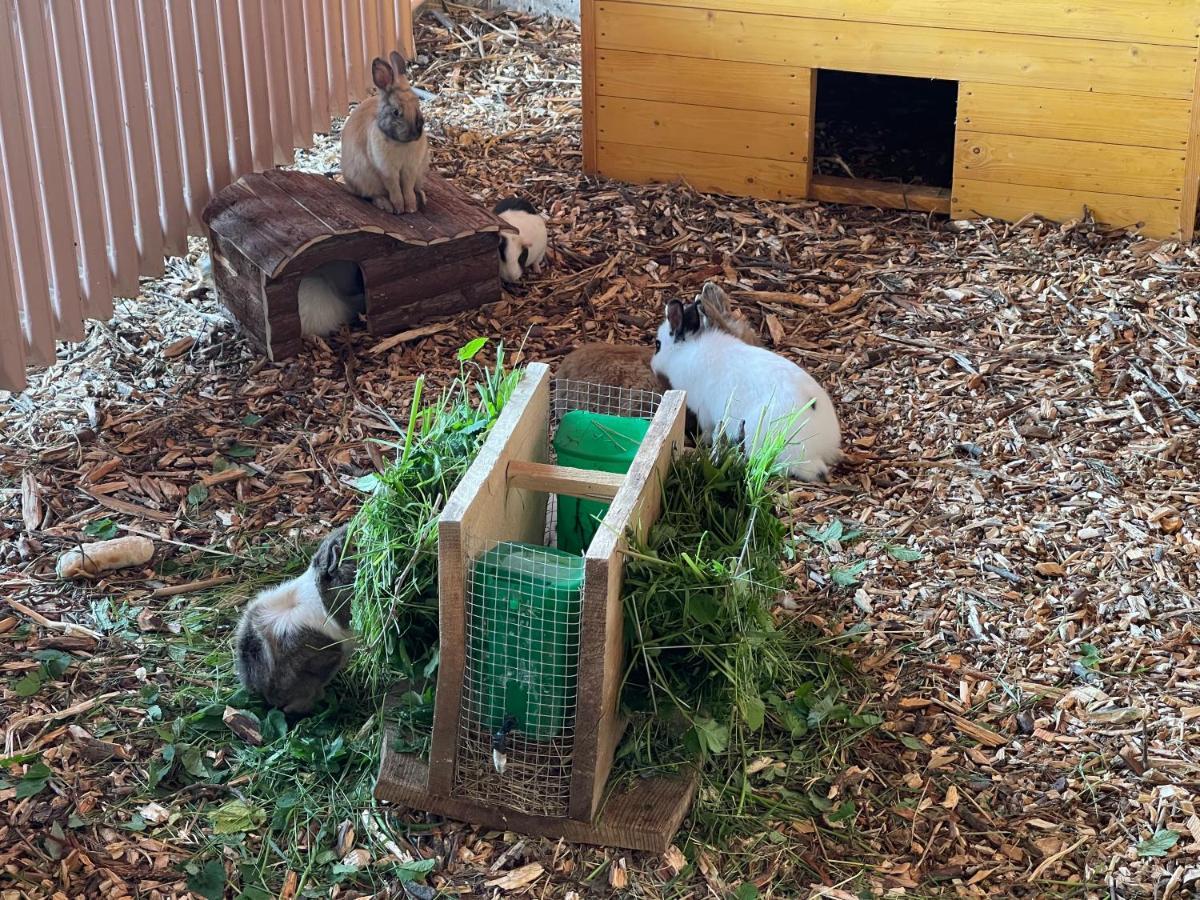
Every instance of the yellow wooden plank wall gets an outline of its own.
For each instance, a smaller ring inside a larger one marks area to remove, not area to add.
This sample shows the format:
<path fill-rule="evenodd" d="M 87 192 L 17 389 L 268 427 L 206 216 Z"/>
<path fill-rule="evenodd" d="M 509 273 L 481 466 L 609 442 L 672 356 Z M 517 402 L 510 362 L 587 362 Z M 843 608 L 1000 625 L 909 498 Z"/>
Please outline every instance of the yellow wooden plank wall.
<path fill-rule="evenodd" d="M 807 196 L 810 167 L 812 72 L 804 68 L 598 49 L 596 55 L 594 112 L 600 172 L 628 181 L 686 181 L 699 190 L 740 194 L 775 199 Z"/>
<path fill-rule="evenodd" d="M 991 134 L 1006 134 L 1173 149 L 1186 149 L 1191 103 L 1185 99 L 1169 99 L 980 83 L 960 84 L 958 107 L 959 127 L 969 131 Z"/>
<path fill-rule="evenodd" d="M 1086 205 L 1101 222 L 1143 226 L 1148 233 L 1190 235 L 1200 177 L 1200 118 L 1193 107 L 1200 36 L 1200 0 L 649 0 L 584 0 L 585 48 L 585 150 L 590 168 L 637 181 L 681 176 L 698 187 L 767 196 L 798 196 L 809 190 L 815 68 L 960 81 L 952 214 L 1017 218 L 1032 212 L 1058 219 L 1077 217 Z"/>
<path fill-rule="evenodd" d="M 691 57 L 875 73 L 1190 99 L 1195 69 L 1195 49 L 1191 47 L 975 31 L 944 27 L 903 26 L 818 19 L 602 0 L 596 3 L 596 38 L 599 49 L 637 51 Z"/>
<path fill-rule="evenodd" d="M 1138 227 L 1157 235 L 1185 234 L 1189 230 L 1183 220 L 1191 106 L 1190 101 L 962 82 L 960 86 L 957 140 L 951 210 L 954 216 L 988 215 L 1014 219 L 1032 212 L 1057 220 L 1079 218 L 1086 211 L 1105 224 Z"/>
<path fill-rule="evenodd" d="M 1175 235 L 1180 229 L 1181 201 L 1126 196 L 1114 193 L 1082 191 L 956 179 L 952 199 L 952 215 L 965 218 L 984 216 L 1015 221 L 1033 212 L 1055 221 L 1067 221 L 1080 218 L 1086 208 L 1098 221 L 1117 227 L 1141 228 L 1147 234 L 1158 236 Z"/>
<path fill-rule="evenodd" d="M 641 0 L 648 4 L 679 7 L 703 7 L 709 9 L 855 22 L 864 22 L 1065 37 L 1139 42 L 1192 47 L 1200 24 L 1200 8 L 1194 0 L 1017 0 L 1010 2 L 990 0 Z"/>

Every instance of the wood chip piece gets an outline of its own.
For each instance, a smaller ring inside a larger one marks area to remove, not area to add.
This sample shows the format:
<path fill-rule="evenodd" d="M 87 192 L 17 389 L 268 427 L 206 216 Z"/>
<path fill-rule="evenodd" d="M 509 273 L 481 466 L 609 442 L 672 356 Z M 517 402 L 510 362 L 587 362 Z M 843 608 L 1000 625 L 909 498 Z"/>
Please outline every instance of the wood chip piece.
<path fill-rule="evenodd" d="M 491 879 L 485 882 L 487 886 L 506 891 L 514 891 L 527 887 L 536 881 L 543 875 L 545 870 L 539 862 L 533 862 L 512 870 L 497 878 Z"/>
<path fill-rule="evenodd" d="M 1008 745 L 1009 739 L 996 732 L 978 725 L 954 713 L 946 712 L 948 717 L 960 731 L 984 745 L 995 748 Z"/>
<path fill-rule="evenodd" d="M 249 744 L 257 746 L 262 744 L 263 739 L 259 725 L 256 720 L 247 713 L 232 707 L 227 706 L 223 713 L 222 719 L 228 728 Z M 338 855 L 345 855 L 343 852 Z"/>

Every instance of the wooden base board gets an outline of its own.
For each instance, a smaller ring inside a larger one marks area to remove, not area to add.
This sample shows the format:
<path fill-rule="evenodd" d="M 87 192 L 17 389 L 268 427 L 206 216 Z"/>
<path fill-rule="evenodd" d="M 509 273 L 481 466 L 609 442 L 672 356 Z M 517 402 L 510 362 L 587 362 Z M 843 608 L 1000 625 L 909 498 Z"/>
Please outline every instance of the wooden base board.
<path fill-rule="evenodd" d="M 434 796 L 427 790 L 428 764 L 414 756 L 391 751 L 392 733 L 386 733 L 381 767 L 374 792 L 377 799 L 482 827 L 605 847 L 662 853 L 667 850 L 690 808 L 698 783 L 698 775 L 644 779 L 628 788 L 616 791 L 606 800 L 594 822 L 532 815 L 488 807 L 460 798 Z"/>
<path fill-rule="evenodd" d="M 808 196 L 820 202 L 872 206 L 882 208 L 950 214 L 951 198 L 949 189 L 924 186 L 917 186 L 863 179 L 855 179 L 821 175 L 813 175 Z"/>

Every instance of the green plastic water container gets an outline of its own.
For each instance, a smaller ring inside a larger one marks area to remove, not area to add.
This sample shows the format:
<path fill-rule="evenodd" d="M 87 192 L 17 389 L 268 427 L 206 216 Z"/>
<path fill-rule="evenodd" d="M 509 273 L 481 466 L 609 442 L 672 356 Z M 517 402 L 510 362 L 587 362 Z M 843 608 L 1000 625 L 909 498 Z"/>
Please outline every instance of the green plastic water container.
<path fill-rule="evenodd" d="M 574 410 L 564 414 L 553 441 L 559 465 L 576 468 L 622 474 L 627 473 L 651 423 L 646 419 L 614 416 Z M 604 502 L 557 495 L 556 537 L 558 549 L 574 554 L 583 554 L 590 543 L 610 505 Z"/>
<path fill-rule="evenodd" d="M 478 702 L 483 726 L 492 733 L 502 728 L 509 715 L 514 718 L 514 727 L 528 740 L 549 741 L 563 733 L 568 710 L 575 702 L 584 559 L 550 547 L 506 542 L 489 550 L 474 562 L 471 579 L 472 616 L 467 650 L 473 662 L 471 691 Z"/>

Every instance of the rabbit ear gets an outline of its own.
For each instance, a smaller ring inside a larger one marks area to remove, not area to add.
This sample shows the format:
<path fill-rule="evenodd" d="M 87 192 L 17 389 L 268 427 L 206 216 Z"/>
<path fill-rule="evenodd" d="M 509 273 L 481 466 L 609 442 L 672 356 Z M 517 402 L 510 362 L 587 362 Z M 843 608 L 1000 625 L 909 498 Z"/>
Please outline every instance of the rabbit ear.
<path fill-rule="evenodd" d="M 686 306 L 683 311 L 684 312 L 682 326 L 684 333 L 698 332 L 702 326 L 702 320 L 700 304 L 697 300 Z"/>
<path fill-rule="evenodd" d="M 372 76 L 374 84 L 379 90 L 384 91 L 391 87 L 395 80 L 395 76 L 392 67 L 386 62 L 380 58 L 375 58 L 372 63 Z"/>
<path fill-rule="evenodd" d="M 676 335 L 682 330 L 684 315 L 684 311 L 682 303 L 678 299 L 673 299 L 668 302 L 666 309 L 666 317 L 672 337 Z"/>
<path fill-rule="evenodd" d="M 406 62 L 399 52 L 393 50 L 390 54 L 390 59 L 392 67 L 397 76 L 402 76 L 406 75 Z"/>
<path fill-rule="evenodd" d="M 721 313 L 727 313 L 729 309 L 727 295 L 719 286 L 712 282 L 707 282 L 703 285 L 700 295 L 700 300 L 706 310 L 711 309 Z"/>
<path fill-rule="evenodd" d="M 326 536 L 317 549 L 312 559 L 312 565 L 324 574 L 329 575 L 335 574 L 341 564 L 347 530 L 347 526 L 343 525 Z"/>

